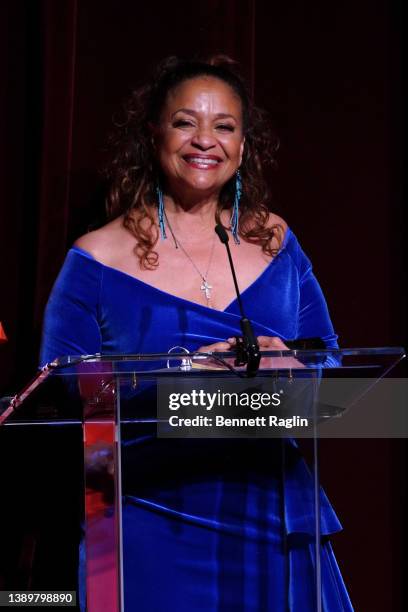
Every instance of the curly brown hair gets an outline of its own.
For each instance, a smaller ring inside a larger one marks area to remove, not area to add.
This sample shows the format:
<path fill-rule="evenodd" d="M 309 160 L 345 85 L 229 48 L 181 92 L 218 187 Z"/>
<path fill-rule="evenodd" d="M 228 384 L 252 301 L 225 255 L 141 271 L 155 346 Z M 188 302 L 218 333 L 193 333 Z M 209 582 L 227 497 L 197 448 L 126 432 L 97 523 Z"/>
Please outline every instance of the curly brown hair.
<path fill-rule="evenodd" d="M 264 165 L 274 165 L 279 142 L 272 129 L 266 113 L 254 105 L 244 81 L 236 70 L 235 62 L 226 56 L 216 56 L 207 61 L 185 60 L 172 56 L 159 63 L 154 79 L 132 92 L 124 107 L 124 119 L 116 124 L 116 130 L 111 137 L 113 155 L 106 172 L 111 184 L 107 200 L 107 212 L 110 220 L 123 214 L 125 227 L 135 236 L 137 242 L 135 252 L 139 258 L 140 266 L 146 269 L 155 269 L 158 264 L 158 254 L 153 250 L 159 238 L 157 218 L 157 196 L 156 187 L 160 179 L 160 172 L 153 149 L 151 126 L 158 123 L 169 92 L 185 81 L 203 76 L 209 76 L 219 79 L 229 85 L 241 100 L 245 141 L 241 166 L 242 190 L 238 231 L 240 237 L 245 241 L 260 245 L 265 253 L 275 257 L 283 241 L 283 227 L 279 224 L 269 226 L 269 189 L 263 173 Z M 215 217 L 215 222 L 220 223 L 221 211 L 231 209 L 235 194 L 235 182 L 233 176 L 221 189 Z M 278 249 L 272 245 L 272 237 L 277 239 Z"/>

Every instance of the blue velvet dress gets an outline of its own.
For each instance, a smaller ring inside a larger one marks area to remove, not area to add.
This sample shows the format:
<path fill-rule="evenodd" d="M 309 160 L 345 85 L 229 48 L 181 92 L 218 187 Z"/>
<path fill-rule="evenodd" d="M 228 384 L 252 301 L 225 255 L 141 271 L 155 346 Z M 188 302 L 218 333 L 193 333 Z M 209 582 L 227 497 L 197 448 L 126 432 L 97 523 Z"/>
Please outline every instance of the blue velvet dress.
<path fill-rule="evenodd" d="M 312 612 L 316 609 L 313 574 L 315 562 L 313 537 L 314 527 L 313 490 L 311 476 L 294 443 L 286 443 L 283 469 L 281 441 L 272 440 L 159 440 L 151 436 L 144 436 L 129 443 L 133 467 L 126 478 L 123 518 L 124 546 L 125 600 L 126 612 L 166 612 L 171 609 L 180 612 Z M 236 299 L 222 313 L 169 294 L 97 261 L 85 251 L 74 247 L 69 253 L 51 294 L 46 310 L 41 357 L 41 364 L 63 355 L 165 352 L 177 345 L 193 350 L 240 333 L 240 315 Z M 247 315 L 252 321 L 256 335 L 278 336 L 283 339 L 321 337 L 328 347 L 337 347 L 337 341 L 322 292 L 312 272 L 311 265 L 293 233 L 288 229 L 281 251 L 242 295 Z M 323 609 L 329 612 L 353 610 L 327 536 L 342 529 L 338 520 L 322 490 L 322 546 L 321 550 Z"/>

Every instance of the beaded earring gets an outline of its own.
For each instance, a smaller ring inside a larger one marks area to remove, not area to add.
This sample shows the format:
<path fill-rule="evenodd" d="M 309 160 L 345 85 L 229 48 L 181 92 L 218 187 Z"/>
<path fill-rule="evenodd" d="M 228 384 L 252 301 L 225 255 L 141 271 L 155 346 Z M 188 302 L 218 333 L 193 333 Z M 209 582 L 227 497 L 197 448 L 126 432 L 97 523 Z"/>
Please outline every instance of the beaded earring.
<path fill-rule="evenodd" d="M 235 193 L 234 202 L 232 210 L 231 221 L 231 229 L 234 240 L 236 244 L 240 244 L 238 233 L 239 225 L 239 204 L 242 192 L 242 181 L 240 172 L 237 169 L 235 180 Z"/>
<path fill-rule="evenodd" d="M 156 190 L 158 201 L 158 215 L 159 225 L 161 237 L 162 240 L 167 238 L 165 228 L 165 216 L 163 196 L 162 190 L 160 189 L 159 185 L 157 185 Z"/>

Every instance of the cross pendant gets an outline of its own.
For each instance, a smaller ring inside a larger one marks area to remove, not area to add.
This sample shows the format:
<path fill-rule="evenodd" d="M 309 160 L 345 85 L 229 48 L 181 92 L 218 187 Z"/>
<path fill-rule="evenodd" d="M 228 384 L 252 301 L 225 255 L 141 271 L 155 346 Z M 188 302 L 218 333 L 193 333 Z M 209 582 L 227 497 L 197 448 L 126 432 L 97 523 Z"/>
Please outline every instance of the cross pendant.
<path fill-rule="evenodd" d="M 204 293 L 207 300 L 208 301 L 210 300 L 211 296 L 211 292 L 212 286 L 208 283 L 206 279 L 203 279 L 203 283 L 202 283 L 200 288 Z"/>

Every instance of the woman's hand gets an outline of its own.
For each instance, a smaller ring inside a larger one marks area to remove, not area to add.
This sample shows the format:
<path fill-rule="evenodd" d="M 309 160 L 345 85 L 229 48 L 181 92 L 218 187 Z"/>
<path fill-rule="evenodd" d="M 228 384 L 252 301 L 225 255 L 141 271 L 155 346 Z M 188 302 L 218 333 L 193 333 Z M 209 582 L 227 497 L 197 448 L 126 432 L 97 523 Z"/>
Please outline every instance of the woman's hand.
<path fill-rule="evenodd" d="M 279 337 L 259 336 L 257 338 L 259 346 L 261 350 L 290 350 Z M 222 352 L 229 351 L 234 349 L 236 345 L 236 341 L 235 337 L 231 337 L 226 340 L 215 343 L 209 345 L 201 346 L 198 350 L 198 352 Z"/>
<path fill-rule="evenodd" d="M 280 357 L 264 357 L 261 361 L 261 369 L 281 369 L 304 368 L 305 366 L 300 361 L 293 357 L 287 356 Z M 290 350 L 288 346 L 278 337 L 258 336 L 257 338 L 261 351 L 286 350 Z"/>
<path fill-rule="evenodd" d="M 197 351 L 201 353 L 224 352 L 233 351 L 236 342 L 234 338 L 230 338 L 226 340 L 218 342 L 208 345 L 201 346 Z M 221 366 L 219 361 L 210 357 L 204 362 L 204 367 L 208 367 L 216 369 L 223 369 L 227 366 Z M 235 358 L 224 359 L 232 366 L 234 366 Z"/>
<path fill-rule="evenodd" d="M 231 351 L 235 345 L 235 338 L 230 338 L 227 340 L 218 342 L 208 345 L 201 346 L 197 351 L 205 353 L 214 352 L 222 352 Z"/>
<path fill-rule="evenodd" d="M 261 351 L 272 350 L 290 350 L 279 337 L 259 336 L 257 338 L 259 346 Z"/>
<path fill-rule="evenodd" d="M 261 363 L 261 368 L 264 369 L 283 368 L 287 369 L 296 368 L 304 368 L 304 365 L 299 361 L 292 357 L 263 357 Z M 261 351 L 286 350 L 290 350 L 279 337 L 262 336 L 258 336 L 257 340 Z M 226 340 L 200 347 L 197 351 L 206 353 L 211 352 L 219 352 L 234 351 L 236 345 L 236 341 L 235 337 L 231 337 Z"/>

